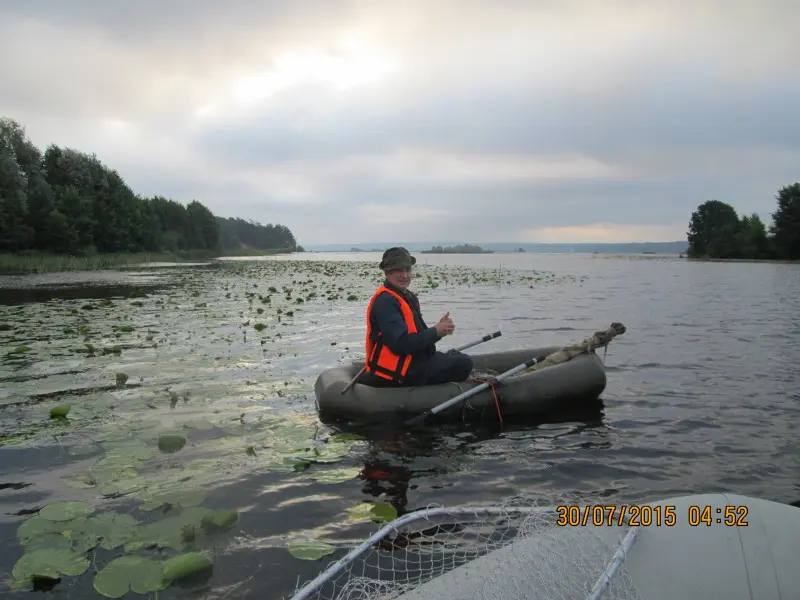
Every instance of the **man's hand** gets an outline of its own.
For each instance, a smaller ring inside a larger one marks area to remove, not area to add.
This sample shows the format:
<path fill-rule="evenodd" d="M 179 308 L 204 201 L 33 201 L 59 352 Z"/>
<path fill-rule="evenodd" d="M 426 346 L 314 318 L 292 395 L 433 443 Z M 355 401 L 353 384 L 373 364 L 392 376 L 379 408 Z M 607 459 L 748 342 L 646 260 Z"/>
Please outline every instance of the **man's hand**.
<path fill-rule="evenodd" d="M 455 328 L 455 326 L 452 320 L 449 311 L 436 323 L 435 328 L 441 337 L 444 337 L 453 333 Z"/>

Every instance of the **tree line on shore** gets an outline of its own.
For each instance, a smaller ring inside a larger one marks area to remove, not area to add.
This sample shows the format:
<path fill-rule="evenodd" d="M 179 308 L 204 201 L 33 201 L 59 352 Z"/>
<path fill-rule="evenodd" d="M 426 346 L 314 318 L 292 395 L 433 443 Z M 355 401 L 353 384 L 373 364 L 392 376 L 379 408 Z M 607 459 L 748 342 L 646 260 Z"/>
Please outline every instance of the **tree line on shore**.
<path fill-rule="evenodd" d="M 0 119 L 0 252 L 18 253 L 28 251 L 78 255 L 127 252 L 166 252 L 179 253 L 189 251 L 220 252 L 243 249 L 301 251 L 291 231 L 285 225 L 261 224 L 237 218 L 225 218 L 214 215 L 201 201 L 193 200 L 185 205 L 162 196 L 144 197 L 133 192 L 117 171 L 103 164 L 95 155 L 51 144 L 42 153 L 27 137 L 24 127 L 12 119 L 4 117 Z"/>
<path fill-rule="evenodd" d="M 800 260 L 800 181 L 780 188 L 776 196 L 777 210 L 771 214 L 772 222 L 768 229 L 756 213 L 739 217 L 735 209 L 727 203 L 717 200 L 710 200 L 703 203 L 692 213 L 687 234 L 689 245 L 687 254 L 690 258 Z"/>

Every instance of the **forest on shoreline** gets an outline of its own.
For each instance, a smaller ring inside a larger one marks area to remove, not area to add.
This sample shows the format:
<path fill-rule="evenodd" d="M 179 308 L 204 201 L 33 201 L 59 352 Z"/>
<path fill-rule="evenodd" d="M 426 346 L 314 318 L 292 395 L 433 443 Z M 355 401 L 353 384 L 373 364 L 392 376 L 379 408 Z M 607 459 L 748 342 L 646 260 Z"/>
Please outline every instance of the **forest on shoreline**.
<path fill-rule="evenodd" d="M 768 229 L 756 213 L 740 217 L 731 205 L 719 200 L 709 200 L 701 204 L 691 215 L 687 237 L 689 244 L 687 254 L 689 258 L 769 260 L 800 260 L 800 181 L 780 188 L 776 196 L 777 210 L 771 214 L 772 222 Z"/>
<path fill-rule="evenodd" d="M 42 152 L 27 137 L 24 127 L 11 118 L 1 117 L 0 122 L 0 253 L 19 255 L 49 254 L 89 257 L 101 254 L 162 253 L 178 256 L 211 256 L 220 254 L 267 253 L 303 251 L 288 228 L 280 224 L 262 224 L 238 218 L 226 218 L 215 215 L 202 203 L 193 199 L 186 205 L 163 196 L 144 197 L 134 192 L 117 171 L 105 165 L 93 154 L 51 144 Z"/>

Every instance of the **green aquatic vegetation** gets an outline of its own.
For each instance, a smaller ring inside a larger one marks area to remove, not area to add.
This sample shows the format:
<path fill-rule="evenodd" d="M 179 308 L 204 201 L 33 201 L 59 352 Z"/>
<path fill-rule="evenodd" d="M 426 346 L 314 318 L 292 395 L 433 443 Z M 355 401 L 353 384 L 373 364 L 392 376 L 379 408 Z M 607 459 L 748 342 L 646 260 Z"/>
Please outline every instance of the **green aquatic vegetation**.
<path fill-rule="evenodd" d="M 234 510 L 223 509 L 219 509 L 205 516 L 201 520 L 201 525 L 204 530 L 209 533 L 229 528 L 238 521 L 238 512 Z"/>
<path fill-rule="evenodd" d="M 161 452 L 168 453 L 174 453 L 180 451 L 186 445 L 186 437 L 180 434 L 172 433 L 174 434 L 165 434 L 160 436 L 158 440 L 158 447 Z"/>
<path fill-rule="evenodd" d="M 390 522 L 397 518 L 397 511 L 391 504 L 384 502 L 364 502 L 347 509 L 348 519 L 353 522 L 358 522 L 369 521 L 381 523 Z"/>
<path fill-rule="evenodd" d="M 25 545 L 25 552 L 31 552 L 40 549 L 72 549 L 73 544 L 72 540 L 69 536 L 62 533 L 56 533 L 50 532 L 28 539 Z"/>
<path fill-rule="evenodd" d="M 106 550 L 113 550 L 121 546 L 134 537 L 139 523 L 132 515 L 106 511 L 78 523 L 71 527 L 67 537 L 72 540 L 73 548 L 84 550 L 89 550 L 99 545 Z"/>
<path fill-rule="evenodd" d="M 335 547 L 330 544 L 316 540 L 309 539 L 291 540 L 286 546 L 290 554 L 296 558 L 303 560 L 318 560 L 326 556 L 331 554 L 335 551 Z"/>
<path fill-rule="evenodd" d="M 71 446 L 67 449 L 67 453 L 74 457 L 79 458 L 89 457 L 98 453 L 103 450 L 97 444 L 91 443 L 85 444 L 78 444 Z"/>
<path fill-rule="evenodd" d="M 120 598 L 124 596 L 130 591 L 142 595 L 156 592 L 167 587 L 170 583 L 164 580 L 162 573 L 162 564 L 152 559 L 146 557 L 133 555 L 123 555 L 111 561 L 94 577 L 93 586 L 98 593 L 109 598 Z"/>
<path fill-rule="evenodd" d="M 161 576 L 164 581 L 170 582 L 175 581 L 209 568 L 213 566 L 213 562 L 207 554 L 202 552 L 193 552 L 172 557 L 163 564 L 161 572 Z"/>
<path fill-rule="evenodd" d="M 12 567 L 12 577 L 17 582 L 32 581 L 38 579 L 59 579 L 62 575 L 75 576 L 83 574 L 88 568 L 90 560 L 68 548 L 39 548 L 23 555 Z"/>
<path fill-rule="evenodd" d="M 39 512 L 40 517 L 49 521 L 61 522 L 73 520 L 78 517 L 84 517 L 92 513 L 94 509 L 88 502 L 80 501 L 63 501 L 44 506 Z"/>
<path fill-rule="evenodd" d="M 71 405 L 60 405 L 52 408 L 49 413 L 51 419 L 62 419 L 66 418 L 71 409 Z"/>
<path fill-rule="evenodd" d="M 163 549 L 170 548 L 181 552 L 193 541 L 186 539 L 185 533 L 188 528 L 197 529 L 201 528 L 203 518 L 214 512 L 210 509 L 200 506 L 194 506 L 185 509 L 179 514 L 137 527 L 134 537 L 125 543 L 124 550 L 127 554 L 146 548 L 158 548 Z"/>
<path fill-rule="evenodd" d="M 311 479 L 319 483 L 333 484 L 346 482 L 358 477 L 362 470 L 358 468 L 340 468 L 338 469 L 330 469 L 313 473 Z"/>
<path fill-rule="evenodd" d="M 71 524 L 70 522 L 53 521 L 45 518 L 39 515 L 36 515 L 24 520 L 17 529 L 17 536 L 21 544 L 27 546 L 33 540 L 50 534 L 63 535 L 63 532 L 68 531 Z"/>
<path fill-rule="evenodd" d="M 159 486 L 150 486 L 139 495 L 144 501 L 138 508 L 143 511 L 150 511 L 160 508 L 165 505 L 173 507 L 192 507 L 200 505 L 205 499 L 206 495 L 205 491 L 201 488 L 195 489 L 181 489 L 178 483 L 169 482 L 165 485 Z"/>

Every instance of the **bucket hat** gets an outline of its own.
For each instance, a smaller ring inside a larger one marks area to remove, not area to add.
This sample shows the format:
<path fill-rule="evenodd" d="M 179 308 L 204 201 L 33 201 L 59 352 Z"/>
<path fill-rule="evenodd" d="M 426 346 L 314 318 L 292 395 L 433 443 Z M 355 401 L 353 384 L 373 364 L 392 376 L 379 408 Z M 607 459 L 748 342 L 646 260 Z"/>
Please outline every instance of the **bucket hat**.
<path fill-rule="evenodd" d="M 379 266 L 381 270 L 387 271 L 389 270 L 403 268 L 410 268 L 416 264 L 416 258 L 410 255 L 407 249 L 403 247 L 393 247 L 386 250 L 383 255 Z"/>

